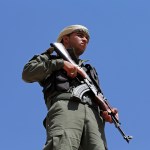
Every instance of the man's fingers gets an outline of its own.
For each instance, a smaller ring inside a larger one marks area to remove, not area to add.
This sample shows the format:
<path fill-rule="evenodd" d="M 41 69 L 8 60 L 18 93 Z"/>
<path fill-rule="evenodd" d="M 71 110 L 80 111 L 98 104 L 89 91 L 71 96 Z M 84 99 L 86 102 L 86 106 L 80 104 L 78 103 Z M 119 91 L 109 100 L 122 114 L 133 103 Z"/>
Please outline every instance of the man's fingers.
<path fill-rule="evenodd" d="M 75 78 L 77 75 L 77 69 L 75 68 L 70 72 L 68 74 L 71 78 Z"/>
<path fill-rule="evenodd" d="M 109 115 L 107 111 L 103 111 L 102 114 L 101 114 L 105 121 L 108 122 L 112 123 L 112 119 L 110 115 Z"/>
<path fill-rule="evenodd" d="M 113 107 L 112 112 L 119 121 L 119 116 L 117 108 L 114 108 Z"/>
<path fill-rule="evenodd" d="M 63 69 L 67 72 L 67 75 L 72 78 L 73 78 L 77 76 L 77 72 L 78 73 L 84 78 L 86 77 L 85 73 L 82 68 L 81 69 L 78 65 L 74 65 L 69 62 L 65 61 L 64 60 L 64 65 Z"/>
<path fill-rule="evenodd" d="M 117 108 L 113 108 L 112 111 L 114 114 L 117 114 L 118 112 Z"/>

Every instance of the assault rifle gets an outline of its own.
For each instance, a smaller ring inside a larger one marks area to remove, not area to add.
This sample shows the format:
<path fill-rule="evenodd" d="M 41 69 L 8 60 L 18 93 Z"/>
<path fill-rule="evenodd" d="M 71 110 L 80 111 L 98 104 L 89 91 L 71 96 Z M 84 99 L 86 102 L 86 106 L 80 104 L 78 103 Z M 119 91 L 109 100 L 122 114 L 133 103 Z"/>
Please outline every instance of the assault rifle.
<path fill-rule="evenodd" d="M 50 43 L 51 47 L 53 47 L 55 52 L 61 57 L 65 60 L 69 62 L 78 68 L 78 73 L 82 73 L 81 74 L 83 78 L 83 84 L 76 89 L 73 94 L 74 94 L 75 97 L 82 98 L 83 94 L 88 91 L 90 91 L 94 94 L 95 98 L 95 99 L 101 110 L 106 111 L 107 111 L 109 115 L 110 115 L 115 126 L 119 131 L 125 140 L 129 143 L 129 141 L 134 137 L 130 136 L 127 136 L 123 131 L 120 126 L 121 123 L 120 123 L 118 119 L 113 112 L 109 104 L 108 103 L 107 99 L 103 97 L 103 96 L 99 91 L 99 90 L 93 83 L 91 79 L 84 70 L 75 63 L 70 56 L 70 55 L 63 45 L 64 44 L 58 43 Z"/>

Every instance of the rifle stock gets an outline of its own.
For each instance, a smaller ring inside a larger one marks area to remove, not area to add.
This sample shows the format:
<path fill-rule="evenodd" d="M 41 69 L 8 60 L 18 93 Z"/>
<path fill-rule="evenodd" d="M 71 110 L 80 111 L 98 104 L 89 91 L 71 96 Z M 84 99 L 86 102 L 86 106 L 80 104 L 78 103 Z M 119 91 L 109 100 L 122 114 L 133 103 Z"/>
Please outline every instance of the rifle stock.
<path fill-rule="evenodd" d="M 134 137 L 130 136 L 127 136 L 120 127 L 120 123 L 121 124 L 114 114 L 109 104 L 108 103 L 108 102 L 99 91 L 93 84 L 90 78 L 85 71 L 74 62 L 71 58 L 68 52 L 65 48 L 62 43 L 51 43 L 50 45 L 53 47 L 55 52 L 61 57 L 65 60 L 69 62 L 75 66 L 77 66 L 78 70 L 78 74 L 79 72 L 83 78 L 83 80 L 84 82 L 94 95 L 95 96 L 95 100 L 99 106 L 101 110 L 106 111 L 108 112 L 111 117 L 113 122 L 115 125 L 115 126 L 119 131 L 125 140 L 129 143 L 129 141 Z"/>

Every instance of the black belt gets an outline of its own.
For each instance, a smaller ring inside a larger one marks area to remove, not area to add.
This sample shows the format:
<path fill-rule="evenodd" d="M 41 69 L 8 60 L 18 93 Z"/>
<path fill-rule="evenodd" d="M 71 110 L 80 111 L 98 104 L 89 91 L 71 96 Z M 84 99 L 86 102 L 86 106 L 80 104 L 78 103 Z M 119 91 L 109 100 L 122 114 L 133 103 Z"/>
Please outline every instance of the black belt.
<path fill-rule="evenodd" d="M 49 97 L 47 100 L 47 105 L 48 109 L 56 102 L 60 100 L 75 101 L 83 104 L 87 104 L 97 110 L 99 109 L 97 104 L 89 97 L 84 97 L 83 99 L 79 99 L 74 97 L 72 97 L 71 93 L 62 93 L 52 98 Z"/>

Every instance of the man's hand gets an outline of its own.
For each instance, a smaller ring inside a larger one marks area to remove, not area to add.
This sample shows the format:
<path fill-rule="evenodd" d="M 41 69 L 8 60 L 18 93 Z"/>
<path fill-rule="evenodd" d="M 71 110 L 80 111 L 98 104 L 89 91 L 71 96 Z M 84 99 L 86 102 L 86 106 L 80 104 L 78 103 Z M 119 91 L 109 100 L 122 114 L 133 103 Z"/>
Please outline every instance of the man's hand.
<path fill-rule="evenodd" d="M 113 123 L 110 113 L 108 111 L 103 111 L 102 110 L 101 115 L 106 122 Z M 110 109 L 113 111 L 111 113 L 113 113 L 115 117 L 119 120 L 118 110 L 115 108 Z"/>
<path fill-rule="evenodd" d="M 85 78 L 85 74 L 82 72 L 81 67 L 80 69 L 78 65 L 76 65 L 76 66 L 67 61 L 64 60 L 64 65 L 63 69 L 66 71 L 68 76 L 72 78 L 75 78 L 77 76 L 77 72 L 78 73 Z"/>
<path fill-rule="evenodd" d="M 75 78 L 77 75 L 77 67 L 70 63 L 71 62 L 65 61 L 64 60 L 64 65 L 63 69 L 67 72 L 67 75 L 72 78 Z"/>

